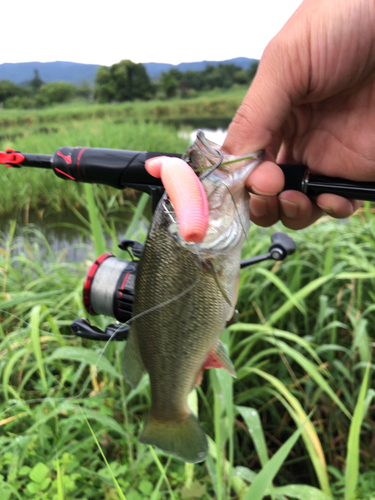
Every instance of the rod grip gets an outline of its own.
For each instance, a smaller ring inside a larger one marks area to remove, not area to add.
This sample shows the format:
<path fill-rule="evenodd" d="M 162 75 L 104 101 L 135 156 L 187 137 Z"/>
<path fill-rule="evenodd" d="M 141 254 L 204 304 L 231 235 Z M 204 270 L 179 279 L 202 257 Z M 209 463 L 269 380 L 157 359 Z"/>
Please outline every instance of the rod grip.
<path fill-rule="evenodd" d="M 93 148 L 82 148 L 62 147 L 55 152 L 52 163 L 53 168 L 57 176 L 66 180 L 69 179 L 81 182 L 97 184 L 104 184 L 119 189 L 129 186 L 136 185 L 161 186 L 161 181 L 151 176 L 145 169 L 145 161 L 149 158 L 156 156 L 182 156 L 170 153 L 144 152 L 139 151 Z"/>
<path fill-rule="evenodd" d="M 310 197 L 315 197 L 325 193 L 334 194 L 348 199 L 352 199 L 370 201 L 375 201 L 375 182 L 361 182 L 348 180 L 337 177 L 331 177 L 320 175 L 309 174 L 306 166 L 300 165 L 278 164 L 284 173 L 285 181 L 285 185 L 283 191 L 292 190 L 303 192 Z"/>

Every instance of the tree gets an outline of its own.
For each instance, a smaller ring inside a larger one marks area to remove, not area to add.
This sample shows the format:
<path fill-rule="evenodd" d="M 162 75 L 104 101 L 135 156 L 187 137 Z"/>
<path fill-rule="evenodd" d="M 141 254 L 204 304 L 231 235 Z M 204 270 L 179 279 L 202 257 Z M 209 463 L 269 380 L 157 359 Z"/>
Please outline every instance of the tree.
<path fill-rule="evenodd" d="M 135 99 L 150 99 L 154 94 L 155 90 L 151 82 L 143 65 L 134 63 L 129 60 L 122 60 L 109 68 L 104 66 L 99 67 L 96 75 L 94 96 L 99 102 L 124 101 L 131 101 Z"/>
<path fill-rule="evenodd" d="M 164 93 L 167 98 L 171 98 L 175 96 L 177 92 L 178 86 L 179 88 L 179 83 L 177 79 L 172 73 L 173 72 L 169 71 L 167 72 L 163 72 L 161 75 L 160 81 L 160 85 Z"/>
<path fill-rule="evenodd" d="M 92 96 L 92 89 L 90 85 L 87 81 L 83 81 L 81 85 L 77 86 L 75 89 L 75 93 L 77 97 L 82 97 L 88 99 Z"/>
<path fill-rule="evenodd" d="M 260 61 L 254 61 L 250 66 L 248 72 L 250 82 L 252 81 L 255 76 L 256 73 L 258 68 L 259 62 Z"/>
<path fill-rule="evenodd" d="M 12 98 L 16 96 L 21 98 L 22 97 L 28 97 L 30 94 L 30 90 L 24 87 L 17 85 L 10 81 L 6 80 L 0 80 L 0 102 L 3 103 L 8 99 Z"/>
<path fill-rule="evenodd" d="M 32 89 L 34 94 L 35 93 L 41 88 L 41 87 L 44 83 L 41 79 L 39 75 L 39 73 L 37 69 L 34 69 L 34 77 L 31 81 L 30 79 L 29 85 Z"/>
<path fill-rule="evenodd" d="M 115 91 L 115 87 L 114 82 L 111 81 L 111 76 L 110 69 L 105 66 L 100 66 L 97 71 L 95 81 L 94 99 L 99 101 L 99 103 L 105 103 L 114 100 Z"/>
<path fill-rule="evenodd" d="M 65 102 L 70 99 L 74 95 L 75 91 L 75 87 L 71 84 L 67 82 L 50 82 L 52 83 L 45 84 L 41 86 L 39 91 L 35 97 L 35 98 L 39 106 L 47 105 L 55 103 L 60 103 Z"/>

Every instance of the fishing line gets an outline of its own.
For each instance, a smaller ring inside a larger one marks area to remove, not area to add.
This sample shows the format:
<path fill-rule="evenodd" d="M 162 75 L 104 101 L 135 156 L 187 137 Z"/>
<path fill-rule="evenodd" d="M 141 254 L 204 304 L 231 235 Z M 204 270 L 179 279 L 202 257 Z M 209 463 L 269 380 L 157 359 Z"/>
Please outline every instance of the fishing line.
<path fill-rule="evenodd" d="M 74 396 L 64 397 L 54 397 L 38 398 L 34 399 L 18 401 L 2 411 L 0 415 L 1 416 L 8 413 L 14 408 L 21 405 L 26 405 L 32 403 L 41 403 L 43 402 L 52 403 L 68 401 L 79 399 L 82 397 L 88 386 L 92 377 L 98 373 L 98 364 L 108 345 L 111 340 L 116 333 L 118 329 L 117 328 L 111 336 L 101 351 L 94 365 L 91 365 L 95 368 L 85 379 L 80 392 Z M 67 335 L 60 335 L 44 331 L 38 327 L 38 331 L 49 336 L 59 337 L 64 338 L 70 340 L 75 337 Z M 8 315 L 17 319 L 26 325 L 32 328 L 32 325 L 26 321 L 15 315 L 4 310 L 0 309 L 0 311 Z M 118 326 L 121 328 L 122 324 Z M 9 339 L 10 342 L 13 339 Z M 52 387 L 50 390 L 54 390 Z"/>
<path fill-rule="evenodd" d="M 98 371 L 98 365 L 100 360 L 112 339 L 120 328 L 125 325 L 119 325 L 117 329 L 113 333 L 106 343 L 93 366 L 95 368 L 86 379 L 80 392 L 74 396 L 58 398 L 40 398 L 17 402 L 4 410 L 0 414 L 0 416 L 6 414 L 12 409 L 20 405 L 32 403 L 69 401 L 79 399 L 84 393 L 88 386 L 93 375 L 95 375 Z M 165 306 L 179 299 L 191 291 L 199 283 L 201 276 L 186 289 L 172 298 L 147 310 L 142 312 L 130 319 L 127 323 L 128 324 L 132 322 L 136 319 L 155 310 Z M 0 311 L 16 318 L 26 325 L 31 326 L 31 324 L 13 314 L 3 310 Z M 50 336 L 49 332 L 46 332 L 38 328 L 37 330 Z M 66 338 L 71 340 L 71 336 L 60 336 Z M 60 337 L 56 334 L 51 334 L 57 337 Z"/>
<path fill-rule="evenodd" d="M 167 305 L 177 300 L 183 296 L 191 291 L 199 282 L 201 278 L 201 276 L 194 281 L 189 287 L 174 297 L 167 300 L 166 301 L 138 314 L 130 319 L 126 324 L 128 324 L 132 322 L 142 316 L 151 312 Z"/>
<path fill-rule="evenodd" d="M 61 338 L 67 339 L 71 339 L 72 337 L 71 335 L 57 334 L 52 332 L 48 332 L 43 330 L 39 328 L 37 328 L 38 331 L 46 335 Z M 0 313 L 3 313 L 16 319 L 28 326 L 32 327 L 31 323 L 30 323 L 14 314 L 2 309 L 0 309 Z M 21 335 L 20 332 L 19 335 Z"/>

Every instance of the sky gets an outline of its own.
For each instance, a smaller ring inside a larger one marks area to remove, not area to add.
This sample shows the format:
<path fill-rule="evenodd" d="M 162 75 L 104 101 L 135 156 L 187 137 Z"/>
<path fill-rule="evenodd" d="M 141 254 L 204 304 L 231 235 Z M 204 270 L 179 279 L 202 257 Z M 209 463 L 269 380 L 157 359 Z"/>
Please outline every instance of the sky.
<path fill-rule="evenodd" d="M 13 0 L 3 3 L 1 10 L 1 25 L 2 47 L 0 51 L 0 63 L 67 61 L 105 65 L 109 66 L 123 59 L 129 59 L 135 62 L 164 62 L 174 64 L 206 60 L 223 60 L 239 57 L 260 58 L 267 43 L 278 32 L 303 0 L 206 0 L 191 0 L 184 2 L 177 0 L 106 0 L 102 1 L 72 0 L 57 1 L 45 0 Z"/>

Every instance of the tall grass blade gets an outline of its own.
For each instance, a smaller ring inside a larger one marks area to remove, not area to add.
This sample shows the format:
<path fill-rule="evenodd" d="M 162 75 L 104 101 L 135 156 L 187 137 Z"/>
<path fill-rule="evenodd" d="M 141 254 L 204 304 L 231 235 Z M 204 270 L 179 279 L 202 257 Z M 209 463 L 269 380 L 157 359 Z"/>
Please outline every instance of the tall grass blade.
<path fill-rule="evenodd" d="M 320 277 L 312 281 L 297 292 L 293 295 L 293 299 L 288 299 L 280 308 L 275 311 L 267 321 L 267 325 L 272 325 L 285 315 L 288 311 L 294 307 L 296 303 L 298 303 L 305 298 L 314 291 L 328 281 L 331 280 L 333 276 L 331 274 L 329 275 Z"/>
<path fill-rule="evenodd" d="M 225 369 L 217 369 L 216 373 L 219 384 L 222 397 L 223 406 L 225 410 L 226 418 L 224 418 L 225 431 L 225 439 L 228 439 L 228 456 L 229 470 L 224 472 L 228 479 L 227 484 L 227 490 L 226 497 L 230 499 L 230 494 L 232 478 L 232 470 L 234 458 L 234 444 L 233 440 L 234 418 L 233 391 L 233 378 Z M 228 350 L 229 338 L 229 329 L 227 329 L 222 333 L 221 339 Z"/>
<path fill-rule="evenodd" d="M 68 347 L 61 347 L 54 350 L 50 356 L 46 358 L 46 362 L 58 359 L 64 359 L 72 361 L 76 361 L 88 364 L 97 368 L 97 371 L 103 370 L 118 378 L 121 376 L 113 365 L 104 355 L 100 355 L 96 352 L 90 349 L 82 347 Z"/>
<path fill-rule="evenodd" d="M 301 484 L 294 484 L 296 485 L 291 485 L 275 488 L 275 494 L 280 495 L 284 495 L 289 498 L 295 498 L 299 500 L 332 500 L 333 497 L 314 487 Z"/>
<path fill-rule="evenodd" d="M 290 290 L 276 274 L 264 268 L 258 268 L 256 271 L 266 277 L 293 303 L 293 305 L 299 309 L 301 313 L 305 314 L 306 310 L 302 304 L 297 300 L 296 295 L 291 292 Z"/>
<path fill-rule="evenodd" d="M 2 294 L 4 298 L 5 296 L 8 270 L 9 268 L 10 256 L 11 244 L 13 240 L 14 235 L 16 226 L 16 221 L 11 219 L 10 223 L 9 232 L 5 253 L 5 263 L 3 271 L 3 276 Z"/>
<path fill-rule="evenodd" d="M 331 494 L 328 477 L 325 458 L 321 443 L 315 428 L 311 422 L 297 399 L 278 378 L 263 371 L 255 368 L 248 370 L 257 374 L 269 381 L 274 386 L 277 391 L 277 393 L 282 395 L 293 409 L 293 412 L 290 412 L 292 417 L 295 421 L 296 425 L 304 428 L 303 434 L 303 438 L 316 473 L 322 490 L 328 494 Z"/>
<path fill-rule="evenodd" d="M 368 386 L 370 369 L 370 363 L 368 363 L 361 386 L 361 387 L 350 428 L 349 433 L 347 452 L 345 474 L 345 491 L 344 500 L 353 500 L 355 497 L 355 491 L 358 479 L 359 469 L 360 445 L 359 440 L 362 423 L 364 416 L 363 411 L 365 398 Z"/>
<path fill-rule="evenodd" d="M 94 193 L 93 186 L 89 184 L 85 183 L 84 186 L 87 199 L 87 207 L 89 214 L 90 222 L 93 235 L 95 250 L 96 255 L 99 256 L 106 252 L 106 247 L 107 247 L 103 231 L 100 223 L 99 212 L 96 204 L 94 198 Z"/>
<path fill-rule="evenodd" d="M 260 419 L 259 414 L 254 408 L 240 406 L 235 407 L 239 412 L 244 420 L 249 430 L 250 434 L 252 438 L 262 467 L 264 467 L 268 461 L 268 455 L 265 437 Z"/>
<path fill-rule="evenodd" d="M 243 479 L 247 480 L 246 473 L 244 476 L 243 471 L 250 472 L 249 470 L 244 467 L 236 467 L 234 470 L 228 460 L 222 460 L 224 472 L 227 477 L 230 469 L 232 472 L 231 481 L 231 485 L 236 494 L 240 498 L 242 498 L 242 494 L 247 488 L 245 481 Z M 217 451 L 216 444 L 208 435 L 209 453 L 206 460 L 206 466 L 209 472 L 216 495 L 218 497 L 217 489 L 216 472 L 215 465 L 214 461 L 217 460 Z"/>
<path fill-rule="evenodd" d="M 63 486 L 61 473 L 59 461 L 58 457 L 56 455 L 56 469 L 57 475 L 56 479 L 57 483 L 58 499 L 59 500 L 64 500 Z"/>
<path fill-rule="evenodd" d="M 85 420 L 88 426 L 96 444 L 101 454 L 104 461 L 109 472 L 116 489 L 120 500 L 126 500 L 126 498 L 120 487 L 106 458 L 100 445 L 92 428 L 85 415 L 83 414 Z"/>
<path fill-rule="evenodd" d="M 191 410 L 196 417 L 198 417 L 198 397 L 196 389 L 193 389 L 188 396 L 188 405 Z M 194 478 L 194 464 L 192 463 L 185 463 L 185 486 L 188 490 L 191 486 Z"/>
<path fill-rule="evenodd" d="M 13 354 L 7 363 L 4 369 L 3 374 L 3 383 L 4 399 L 7 400 L 8 398 L 8 391 L 12 388 L 9 384 L 10 378 L 12 376 L 14 368 L 20 358 L 29 356 L 28 350 L 26 348 L 22 348 Z"/>
<path fill-rule="evenodd" d="M 136 227 L 139 223 L 139 221 L 141 217 L 149 199 L 150 198 L 148 194 L 144 193 L 143 192 L 138 202 L 137 207 L 134 213 L 131 221 L 125 233 L 124 238 L 126 239 L 131 237 Z"/>
<path fill-rule="evenodd" d="M 299 428 L 293 434 L 281 447 L 262 469 L 257 475 L 244 497 L 244 500 L 262 500 L 265 495 L 267 490 L 272 484 L 274 478 L 283 464 L 290 452 L 302 433 L 305 423 Z"/>
<path fill-rule="evenodd" d="M 158 500 L 160 497 L 159 492 L 162 484 L 164 480 L 164 476 L 162 474 L 159 478 L 157 483 L 150 500 Z M 171 456 L 170 456 L 164 468 L 165 473 L 166 473 L 171 462 Z"/>
<path fill-rule="evenodd" d="M 164 468 L 156 454 L 154 448 L 150 445 L 149 448 L 156 464 L 164 479 L 168 489 L 170 496 L 171 500 L 175 500 L 175 497 L 170 485 L 170 484 L 166 475 L 166 472 Z"/>
<path fill-rule="evenodd" d="M 48 386 L 45 371 L 43 360 L 42 351 L 41 349 L 39 332 L 40 328 L 40 317 L 41 305 L 37 305 L 32 308 L 30 317 L 31 333 L 31 343 L 33 351 L 35 356 L 42 381 L 44 388 L 47 393 L 48 390 Z"/>
<path fill-rule="evenodd" d="M 284 342 L 279 340 L 278 339 L 275 343 L 280 349 L 283 353 L 288 355 L 294 359 L 304 369 L 319 386 L 323 391 L 327 393 L 330 397 L 337 405 L 343 412 L 346 416 L 350 418 L 350 413 L 342 402 L 335 393 L 321 374 L 316 366 L 308 359 L 295 349 L 294 349 Z M 272 341 L 270 338 L 269 340 L 271 343 Z"/>
<path fill-rule="evenodd" d="M 216 474 L 217 492 L 217 496 L 218 500 L 222 500 L 224 495 L 223 464 L 223 440 L 221 424 L 222 406 L 222 400 L 221 389 L 219 381 L 218 374 L 216 370 L 211 370 L 210 375 L 210 379 L 212 383 L 214 392 L 214 426 L 215 432 L 216 454 L 217 457 L 216 462 Z"/>

